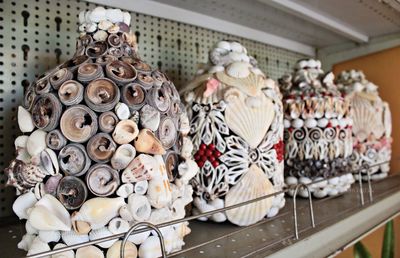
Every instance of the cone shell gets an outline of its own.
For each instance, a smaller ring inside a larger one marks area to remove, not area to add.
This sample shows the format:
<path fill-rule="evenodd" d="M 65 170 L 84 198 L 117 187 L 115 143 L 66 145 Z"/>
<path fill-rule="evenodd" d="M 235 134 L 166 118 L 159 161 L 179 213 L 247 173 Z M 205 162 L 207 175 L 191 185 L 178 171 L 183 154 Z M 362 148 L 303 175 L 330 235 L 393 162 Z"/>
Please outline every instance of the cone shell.
<path fill-rule="evenodd" d="M 252 165 L 240 181 L 228 191 L 225 197 L 225 205 L 230 206 L 270 194 L 274 193 L 273 186 L 267 177 L 260 168 L 255 165 Z M 237 208 L 225 211 L 228 219 L 228 220 L 237 225 L 242 226 L 247 226 L 256 223 L 265 217 L 272 205 L 273 197 L 265 199 Z"/>
<path fill-rule="evenodd" d="M 69 140 L 74 142 L 81 143 L 85 142 L 95 134 L 98 128 L 97 119 L 97 115 L 90 109 L 86 106 L 82 105 L 74 105 L 67 109 L 62 115 L 60 125 L 61 131 L 65 137 Z"/>
<path fill-rule="evenodd" d="M 132 161 L 124 171 L 122 175 L 122 182 L 125 183 L 131 183 L 144 180 L 150 180 L 153 176 L 157 167 L 157 162 L 154 157 L 145 154 L 141 154 L 132 160 Z"/>
<path fill-rule="evenodd" d="M 165 150 L 161 143 L 150 130 L 146 129 L 145 129 L 140 130 L 140 131 L 136 141 L 135 142 L 135 147 L 137 151 L 149 154 L 160 155 L 161 155 L 165 154 Z"/>

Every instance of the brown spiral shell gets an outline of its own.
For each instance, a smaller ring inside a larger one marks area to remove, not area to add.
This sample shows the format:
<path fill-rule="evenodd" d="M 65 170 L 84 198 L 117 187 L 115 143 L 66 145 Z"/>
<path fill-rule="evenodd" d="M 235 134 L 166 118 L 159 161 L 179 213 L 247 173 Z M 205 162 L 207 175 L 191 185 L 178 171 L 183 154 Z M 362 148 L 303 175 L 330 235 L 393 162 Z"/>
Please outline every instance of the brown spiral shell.
<path fill-rule="evenodd" d="M 59 183 L 57 187 L 57 197 L 59 201 L 63 204 L 65 208 L 69 210 L 73 210 L 77 209 L 86 201 L 88 194 L 87 188 L 82 180 L 74 176 L 67 176 L 62 178 Z"/>
<path fill-rule="evenodd" d="M 108 54 L 111 55 L 115 56 L 115 57 L 119 58 L 123 55 L 123 51 L 118 47 L 110 47 L 108 50 Z"/>
<path fill-rule="evenodd" d="M 179 158 L 177 153 L 173 151 L 168 151 L 164 156 L 165 164 L 168 176 L 169 181 L 172 182 L 175 180 L 178 175 L 178 172 Z"/>
<path fill-rule="evenodd" d="M 35 92 L 40 95 L 41 94 L 49 93 L 51 89 L 51 85 L 49 81 L 49 79 L 46 75 L 46 77 L 39 79 L 34 85 Z"/>
<path fill-rule="evenodd" d="M 167 80 L 164 74 L 159 71 L 155 70 L 157 71 L 153 71 L 151 74 L 154 80 L 154 85 L 158 87 L 161 87 L 162 84 L 167 81 Z"/>
<path fill-rule="evenodd" d="M 46 135 L 46 145 L 51 149 L 55 150 L 59 150 L 65 146 L 67 142 L 67 140 L 61 132 L 60 130 L 56 129 L 51 131 Z"/>
<path fill-rule="evenodd" d="M 73 79 L 73 75 L 71 71 L 70 71 L 66 68 L 62 68 L 52 73 L 49 78 L 50 83 L 53 87 L 53 88 L 57 90 L 65 81 Z"/>
<path fill-rule="evenodd" d="M 146 89 L 150 89 L 153 85 L 154 84 L 154 80 L 152 76 L 148 73 L 140 72 L 138 73 L 137 82 L 140 84 Z"/>
<path fill-rule="evenodd" d="M 117 60 L 110 63 L 106 65 L 106 73 L 108 78 L 110 78 L 117 83 L 117 84 L 122 85 L 126 84 L 135 80 L 137 75 L 136 69 L 131 65 L 122 61 Z"/>
<path fill-rule="evenodd" d="M 110 134 L 104 133 L 99 133 L 95 135 L 88 141 L 87 146 L 87 153 L 90 158 L 94 161 L 100 163 L 109 162 L 114 153 L 117 147 L 116 144 L 111 137 Z"/>
<path fill-rule="evenodd" d="M 97 58 L 96 59 L 96 63 L 100 64 L 100 65 L 104 66 L 108 63 L 109 63 L 118 59 L 117 57 L 110 55 L 104 55 L 102 56 L 101 56 Z"/>
<path fill-rule="evenodd" d="M 167 149 L 171 148 L 175 143 L 177 139 L 177 130 L 174 122 L 170 117 L 164 116 L 162 118 L 161 116 L 159 127 L 157 131 L 157 136 L 160 140 L 164 148 Z"/>
<path fill-rule="evenodd" d="M 62 105 L 58 99 L 54 94 L 50 93 L 45 93 L 47 94 L 38 95 L 36 98 L 32 107 L 32 116 L 34 124 L 37 128 L 42 129 L 46 131 L 50 131 L 54 129 L 58 126 L 62 110 Z"/>
<path fill-rule="evenodd" d="M 60 168 L 63 172 L 69 175 L 74 176 L 80 176 L 86 173 L 90 166 L 91 162 L 88 156 L 84 146 L 81 144 L 74 143 L 70 143 L 61 149 L 60 153 L 59 153 L 58 157 Z"/>
<path fill-rule="evenodd" d="M 99 78 L 89 83 L 85 90 L 84 98 L 87 105 L 92 109 L 97 112 L 103 112 L 108 111 L 114 108 L 119 101 L 120 97 L 120 93 L 119 89 L 115 83 L 111 80 L 106 78 Z"/>
<path fill-rule="evenodd" d="M 121 98 L 123 103 L 127 104 L 130 109 L 135 110 L 140 109 L 145 103 L 146 95 L 146 91 L 144 90 L 142 86 L 136 83 L 129 83 L 131 84 L 124 85 L 122 89 Z"/>
<path fill-rule="evenodd" d="M 101 66 L 101 65 L 94 63 L 85 63 L 81 65 L 80 65 L 77 72 L 77 78 L 80 82 L 87 83 L 98 78 L 103 77 L 103 70 Z"/>
<path fill-rule="evenodd" d="M 97 41 L 92 43 L 86 47 L 86 55 L 92 58 L 96 58 L 103 55 L 108 51 L 108 47 L 106 42 L 101 41 Z"/>
<path fill-rule="evenodd" d="M 26 109 L 30 110 L 32 106 L 34 103 L 36 96 L 36 94 L 33 86 L 29 86 L 25 93 L 23 101 L 23 105 Z"/>
<path fill-rule="evenodd" d="M 83 100 L 83 96 L 84 88 L 82 84 L 74 80 L 68 80 L 61 85 L 58 91 L 58 95 L 60 100 L 64 105 L 69 106 L 73 105 L 78 104 Z"/>
<path fill-rule="evenodd" d="M 128 63 L 134 66 L 137 71 L 140 72 L 151 74 L 152 69 L 151 69 L 150 65 L 147 64 L 136 58 L 134 58 L 130 56 L 123 56 L 125 57 L 121 57 L 121 61 Z"/>
<path fill-rule="evenodd" d="M 119 120 L 117 116 L 114 112 L 110 111 L 106 111 L 108 112 L 103 112 L 99 117 L 99 127 L 101 131 L 106 133 L 110 133 L 114 130 L 116 125 L 118 124 Z"/>
<path fill-rule="evenodd" d="M 74 105 L 67 109 L 63 114 L 61 118 L 60 125 L 61 131 L 67 139 L 71 141 L 80 143 L 85 142 L 94 135 L 97 131 L 98 127 L 97 120 L 97 116 L 91 109 L 86 106 L 82 105 Z"/>
<path fill-rule="evenodd" d="M 156 87 L 158 88 L 153 87 L 148 93 L 146 97 L 147 102 L 156 108 L 162 113 L 165 113 L 169 110 L 171 102 L 170 96 L 168 94 L 165 89 L 165 87 Z"/>
<path fill-rule="evenodd" d="M 107 39 L 108 44 L 113 47 L 119 47 L 121 44 L 121 37 L 117 34 L 109 34 L 108 38 Z"/>
<path fill-rule="evenodd" d="M 96 164 L 91 167 L 86 175 L 86 182 L 89 189 L 94 195 L 103 197 L 108 196 L 114 193 L 117 189 L 120 184 L 120 180 L 118 172 L 112 168 L 108 165 L 104 164 Z"/>
<path fill-rule="evenodd" d="M 84 55 L 79 55 L 66 62 L 59 67 L 62 68 L 68 68 L 71 72 L 75 72 L 81 64 L 86 63 L 90 63 L 91 61 L 91 60 L 88 56 Z"/>

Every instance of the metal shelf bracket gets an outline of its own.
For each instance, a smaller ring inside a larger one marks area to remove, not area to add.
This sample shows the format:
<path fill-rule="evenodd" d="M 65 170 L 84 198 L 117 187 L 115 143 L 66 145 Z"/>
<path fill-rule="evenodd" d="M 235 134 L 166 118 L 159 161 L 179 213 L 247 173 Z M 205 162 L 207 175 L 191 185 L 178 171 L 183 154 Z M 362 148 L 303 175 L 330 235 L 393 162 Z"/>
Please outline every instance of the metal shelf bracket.
<path fill-rule="evenodd" d="M 296 185 L 293 196 L 293 207 L 294 223 L 295 239 L 297 240 L 299 239 L 298 226 L 297 212 L 296 201 L 298 190 L 301 188 L 299 187 L 303 187 L 307 190 L 308 194 L 309 202 L 310 215 L 312 228 L 315 228 L 314 212 L 313 208 L 312 199 L 312 195 L 308 185 L 304 184 L 299 184 L 297 185 Z"/>

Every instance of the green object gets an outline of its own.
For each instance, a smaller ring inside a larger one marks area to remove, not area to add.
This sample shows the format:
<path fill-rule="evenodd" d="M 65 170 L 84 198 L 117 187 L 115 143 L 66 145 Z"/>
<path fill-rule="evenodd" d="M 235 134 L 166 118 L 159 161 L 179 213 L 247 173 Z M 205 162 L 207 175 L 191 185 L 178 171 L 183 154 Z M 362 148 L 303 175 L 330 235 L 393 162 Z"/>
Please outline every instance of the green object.
<path fill-rule="evenodd" d="M 361 242 L 357 242 L 354 246 L 354 258 L 372 258 L 371 254 L 369 252 Z"/>
<path fill-rule="evenodd" d="M 394 248 L 395 248 L 394 244 L 395 240 L 394 231 L 393 220 L 392 220 L 388 222 L 385 227 L 383 243 L 382 250 L 381 258 L 394 258 Z"/>

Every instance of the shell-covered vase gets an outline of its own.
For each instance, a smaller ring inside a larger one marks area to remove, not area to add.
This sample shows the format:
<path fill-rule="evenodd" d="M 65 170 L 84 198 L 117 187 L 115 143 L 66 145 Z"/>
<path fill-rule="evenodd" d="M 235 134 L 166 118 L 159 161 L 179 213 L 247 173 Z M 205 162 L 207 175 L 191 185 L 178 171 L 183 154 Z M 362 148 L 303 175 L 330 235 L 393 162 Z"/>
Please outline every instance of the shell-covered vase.
<path fill-rule="evenodd" d="M 203 65 L 193 80 L 183 89 L 182 93 L 187 104 L 188 114 L 191 121 L 190 135 L 193 141 L 195 159 L 201 171 L 192 181 L 195 193 L 194 202 L 194 213 L 201 213 L 233 205 L 280 191 L 284 185 L 283 170 L 283 118 L 281 96 L 276 83 L 264 75 L 258 67 L 256 60 L 247 54 L 247 50 L 240 44 L 236 42 L 221 41 L 210 51 L 208 64 Z M 271 217 L 276 215 L 285 202 L 283 193 L 270 198 L 208 217 L 201 219 L 222 222 L 226 220 L 241 226 L 253 224 L 267 216 Z"/>
<path fill-rule="evenodd" d="M 350 114 L 353 121 L 353 125 L 352 129 L 353 135 L 353 152 L 351 158 L 352 165 L 355 170 L 366 165 L 370 167 L 369 171 L 371 175 L 371 179 L 376 180 L 384 178 L 388 175 L 390 168 L 388 161 L 391 159 L 391 147 L 392 139 L 391 135 L 392 129 L 392 125 L 390 109 L 388 103 L 382 100 L 378 92 L 378 86 L 367 80 L 363 72 L 358 70 L 351 70 L 347 71 L 343 71 L 338 75 L 337 84 L 341 92 L 343 92 L 350 101 L 352 108 Z M 367 179 L 366 170 L 361 170 L 364 174 L 362 179 Z M 358 173 L 354 175 L 358 179 Z"/>
<path fill-rule="evenodd" d="M 8 184 L 16 188 L 18 197 L 12 207 L 20 219 L 26 219 L 26 234 L 18 246 L 31 254 L 67 245 L 72 245 L 124 232 L 137 222 L 163 223 L 171 220 L 182 219 L 185 215 L 185 208 L 192 200 L 193 189 L 189 182 L 199 170 L 190 153 L 191 141 L 187 136 L 190 130 L 188 117 L 173 82 L 163 73 L 151 67 L 138 57 L 136 37 L 130 30 L 130 14 L 117 9 L 96 8 L 79 14 L 80 32 L 74 57 L 45 74 L 30 85 L 25 94 L 24 102 L 18 111 L 18 123 L 23 134 L 15 140 L 17 156 L 5 171 L 8 176 Z M 161 255 L 157 235 L 147 232 L 130 236 L 127 246 L 131 257 L 154 257 Z M 75 250 L 76 257 L 111 257 L 116 257 L 121 243 L 116 239 Z M 183 237 L 189 233 L 188 223 L 181 223 L 163 229 L 167 253 L 182 249 Z"/>
<path fill-rule="evenodd" d="M 351 133 L 352 121 L 350 115 L 350 102 L 342 96 L 334 82 L 334 73 L 324 73 L 318 60 L 309 59 L 297 61 L 293 74 L 283 76 L 279 81 L 283 96 L 284 116 L 285 166 L 285 182 L 289 187 L 300 183 L 307 184 L 318 181 L 320 182 L 310 185 L 310 190 L 314 197 L 320 198 L 337 195 L 348 190 L 355 179 L 350 172 L 350 157 L 352 153 L 352 137 Z M 300 189 L 299 196 L 308 197 L 307 189 Z M 290 189 L 289 194 L 294 194 Z"/>

